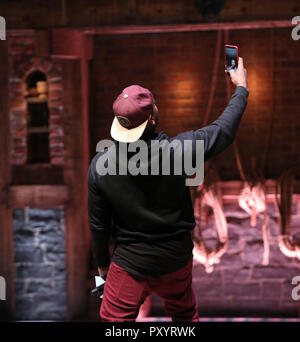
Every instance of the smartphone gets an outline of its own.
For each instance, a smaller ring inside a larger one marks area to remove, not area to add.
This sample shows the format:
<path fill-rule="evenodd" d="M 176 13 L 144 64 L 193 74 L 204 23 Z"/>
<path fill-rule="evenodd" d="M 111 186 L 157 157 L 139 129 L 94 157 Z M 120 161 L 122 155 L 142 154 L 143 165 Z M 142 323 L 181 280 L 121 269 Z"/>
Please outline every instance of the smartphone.
<path fill-rule="evenodd" d="M 238 66 L 238 46 L 232 45 L 225 45 L 225 62 L 227 74 L 229 75 L 229 71 L 233 69 L 234 70 L 236 70 Z"/>

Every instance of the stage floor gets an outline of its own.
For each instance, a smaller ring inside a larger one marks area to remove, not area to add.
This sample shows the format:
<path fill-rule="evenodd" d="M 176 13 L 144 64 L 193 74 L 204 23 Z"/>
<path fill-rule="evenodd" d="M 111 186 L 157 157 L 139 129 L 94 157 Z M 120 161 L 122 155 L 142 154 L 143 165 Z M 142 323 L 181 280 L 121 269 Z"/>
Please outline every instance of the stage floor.
<path fill-rule="evenodd" d="M 225 317 L 200 317 L 198 322 L 300 322 L 300 318 L 272 318 L 252 317 L 229 317 L 231 318 Z M 140 320 L 138 321 L 141 322 L 171 322 L 171 319 L 168 317 L 147 317 Z"/>

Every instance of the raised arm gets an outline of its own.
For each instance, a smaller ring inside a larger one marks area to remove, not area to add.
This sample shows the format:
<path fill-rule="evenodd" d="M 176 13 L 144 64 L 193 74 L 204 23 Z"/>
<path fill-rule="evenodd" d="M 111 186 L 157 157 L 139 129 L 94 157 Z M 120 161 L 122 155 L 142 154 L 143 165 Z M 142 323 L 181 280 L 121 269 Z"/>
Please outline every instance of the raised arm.
<path fill-rule="evenodd" d="M 249 94 L 246 69 L 244 67 L 242 58 L 239 58 L 239 64 L 236 71 L 232 70 L 230 72 L 230 76 L 233 83 L 237 86 L 235 92 L 232 96 L 229 103 L 219 118 L 209 125 L 197 130 L 182 133 L 176 136 L 175 139 L 186 140 L 190 140 L 194 141 L 192 155 L 195 156 L 196 150 L 195 145 L 195 141 L 200 140 L 204 140 L 204 159 L 207 160 L 215 156 L 223 151 L 233 142 L 241 119 L 247 104 L 247 99 Z"/>

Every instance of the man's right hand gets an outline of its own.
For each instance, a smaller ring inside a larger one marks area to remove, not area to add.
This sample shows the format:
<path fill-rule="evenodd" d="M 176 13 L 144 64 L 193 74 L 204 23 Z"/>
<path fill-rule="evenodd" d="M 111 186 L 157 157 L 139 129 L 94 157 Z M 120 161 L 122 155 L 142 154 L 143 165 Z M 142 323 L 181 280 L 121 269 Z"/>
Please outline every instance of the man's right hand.
<path fill-rule="evenodd" d="M 104 267 L 102 268 L 98 267 L 98 272 L 100 277 L 101 276 L 105 281 L 107 276 L 107 275 L 109 268 L 110 267 Z"/>
<path fill-rule="evenodd" d="M 248 91 L 248 85 L 247 70 L 244 68 L 243 59 L 242 57 L 239 57 L 238 66 L 236 70 L 231 70 L 229 71 L 231 80 L 236 86 L 242 86 L 246 88 Z"/>

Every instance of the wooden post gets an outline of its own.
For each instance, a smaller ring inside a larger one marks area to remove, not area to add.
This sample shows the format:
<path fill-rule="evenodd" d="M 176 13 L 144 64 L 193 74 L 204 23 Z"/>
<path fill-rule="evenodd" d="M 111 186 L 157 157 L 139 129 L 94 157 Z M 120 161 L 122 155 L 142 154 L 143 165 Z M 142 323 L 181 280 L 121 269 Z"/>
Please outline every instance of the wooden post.
<path fill-rule="evenodd" d="M 13 239 L 12 210 L 8 206 L 8 195 L 9 185 L 11 181 L 10 145 L 10 127 L 8 104 L 8 52 L 7 41 L 0 41 L 0 48 L 0 123 L 1 130 L 0 139 L 0 276 L 4 277 L 6 282 L 6 301 L 0 301 L 0 314 L 1 318 L 6 319 L 12 318 L 14 309 L 14 262 Z"/>
<path fill-rule="evenodd" d="M 66 236 L 67 266 L 67 285 L 68 319 L 73 320 L 86 313 L 87 305 L 88 248 L 87 241 L 87 222 L 86 218 L 87 206 L 86 194 L 87 186 L 85 158 L 85 149 L 83 127 L 85 127 L 82 94 L 81 62 L 79 58 L 69 58 L 61 60 L 64 72 L 63 79 L 63 101 L 64 113 L 63 118 L 65 142 L 65 151 L 64 182 L 69 188 L 69 200 L 65 208 Z"/>
<path fill-rule="evenodd" d="M 87 208 L 87 173 L 89 162 L 89 79 L 90 70 L 89 62 L 93 57 L 93 38 L 75 30 L 52 30 L 52 57 L 61 59 L 64 71 L 63 80 L 63 94 L 65 150 L 64 184 L 68 186 L 70 191 L 70 199 L 65 209 L 66 225 L 67 267 L 67 281 L 68 313 L 69 319 L 76 319 L 86 311 L 87 295 L 88 259 L 90 247 Z"/>

